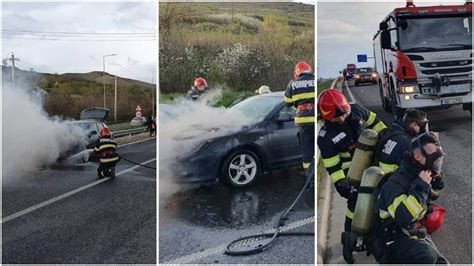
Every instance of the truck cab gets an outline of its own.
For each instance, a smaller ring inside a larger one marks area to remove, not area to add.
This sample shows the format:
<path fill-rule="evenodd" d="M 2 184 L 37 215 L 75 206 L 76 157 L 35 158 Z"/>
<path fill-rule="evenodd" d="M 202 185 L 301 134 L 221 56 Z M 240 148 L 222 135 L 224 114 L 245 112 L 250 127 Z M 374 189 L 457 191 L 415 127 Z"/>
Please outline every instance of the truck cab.
<path fill-rule="evenodd" d="M 472 111 L 472 5 L 469 1 L 463 5 L 435 6 L 416 7 L 412 1 L 407 1 L 407 6 L 403 8 L 396 8 L 380 23 L 379 30 L 375 35 L 373 41 L 373 49 L 381 99 L 384 109 L 388 112 L 392 111 L 396 117 L 401 115 L 405 109 L 410 108 L 426 109 L 433 108 L 446 108 L 456 105 L 463 104 L 463 109 Z"/>

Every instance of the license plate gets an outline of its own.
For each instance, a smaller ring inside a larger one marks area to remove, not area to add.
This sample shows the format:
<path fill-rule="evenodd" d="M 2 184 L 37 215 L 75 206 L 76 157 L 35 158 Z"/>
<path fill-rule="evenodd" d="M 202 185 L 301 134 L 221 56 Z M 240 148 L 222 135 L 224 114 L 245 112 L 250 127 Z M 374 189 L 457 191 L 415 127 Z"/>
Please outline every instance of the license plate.
<path fill-rule="evenodd" d="M 463 98 L 453 98 L 449 99 L 442 99 L 441 102 L 442 105 L 447 104 L 458 104 L 463 103 Z"/>

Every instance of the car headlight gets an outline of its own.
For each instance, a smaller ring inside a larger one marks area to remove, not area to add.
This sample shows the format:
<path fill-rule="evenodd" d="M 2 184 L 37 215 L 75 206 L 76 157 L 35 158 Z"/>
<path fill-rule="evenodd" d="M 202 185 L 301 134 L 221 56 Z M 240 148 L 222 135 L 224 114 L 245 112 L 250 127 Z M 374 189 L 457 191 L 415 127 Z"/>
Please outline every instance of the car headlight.
<path fill-rule="evenodd" d="M 372 73 L 371 77 L 372 75 L 372 78 L 376 78 L 377 76 L 377 74 L 376 73 Z"/>
<path fill-rule="evenodd" d="M 355 75 L 355 78 L 358 79 L 360 78 L 360 75 Z"/>
<path fill-rule="evenodd" d="M 400 92 L 406 94 L 410 93 L 414 93 L 418 92 L 418 87 L 415 85 L 402 85 L 400 88 Z"/>
<path fill-rule="evenodd" d="M 213 141 L 214 140 L 207 140 L 205 141 L 200 143 L 196 145 L 192 151 L 192 153 L 199 152 L 197 151 L 203 150 L 209 147 L 210 145 Z"/>

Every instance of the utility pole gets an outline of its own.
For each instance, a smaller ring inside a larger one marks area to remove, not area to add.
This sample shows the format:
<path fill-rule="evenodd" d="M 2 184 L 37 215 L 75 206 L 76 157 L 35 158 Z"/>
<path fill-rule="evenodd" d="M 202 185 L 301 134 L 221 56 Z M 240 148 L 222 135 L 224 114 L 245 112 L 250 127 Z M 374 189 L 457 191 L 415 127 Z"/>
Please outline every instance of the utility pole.
<path fill-rule="evenodd" d="M 103 100 L 104 108 L 106 108 L 106 98 L 105 81 L 105 57 L 114 56 L 117 54 L 107 54 L 109 55 L 104 55 L 103 58 Z"/>
<path fill-rule="evenodd" d="M 117 75 L 115 75 L 115 87 L 114 104 L 114 121 L 117 122 Z"/>
<path fill-rule="evenodd" d="M 12 57 L 7 60 L 10 60 L 12 63 L 12 71 L 11 69 L 12 77 L 12 89 L 16 88 L 15 87 L 15 73 L 14 75 L 15 69 L 15 61 L 20 61 L 20 59 L 15 57 L 13 51 L 11 56 Z"/>

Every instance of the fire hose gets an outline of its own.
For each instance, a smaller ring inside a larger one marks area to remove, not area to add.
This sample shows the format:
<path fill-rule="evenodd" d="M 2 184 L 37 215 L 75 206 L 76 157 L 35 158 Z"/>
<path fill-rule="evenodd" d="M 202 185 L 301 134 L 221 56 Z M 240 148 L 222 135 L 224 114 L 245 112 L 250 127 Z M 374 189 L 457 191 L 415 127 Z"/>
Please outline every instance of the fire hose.
<path fill-rule="evenodd" d="M 306 174 L 306 182 L 297 196 L 293 202 L 283 213 L 279 218 L 275 226 L 275 232 L 271 233 L 265 233 L 252 235 L 236 239 L 229 244 L 227 246 L 224 252 L 229 255 L 235 256 L 244 255 L 249 255 L 258 253 L 268 248 L 275 241 L 278 236 L 313 236 L 315 232 L 280 232 L 280 228 L 283 224 L 282 222 L 286 215 L 292 210 L 294 206 L 299 200 L 305 191 L 312 182 L 314 182 L 314 161 L 309 168 Z M 259 240 L 267 238 L 271 238 L 267 243 L 257 245 L 256 247 L 245 250 L 233 250 L 231 249 L 247 243 L 253 240 Z"/>
<path fill-rule="evenodd" d="M 120 158 L 126 161 L 131 163 L 145 168 L 154 169 L 156 170 L 156 167 L 153 167 L 141 164 L 130 160 L 124 157 L 120 156 Z"/>

